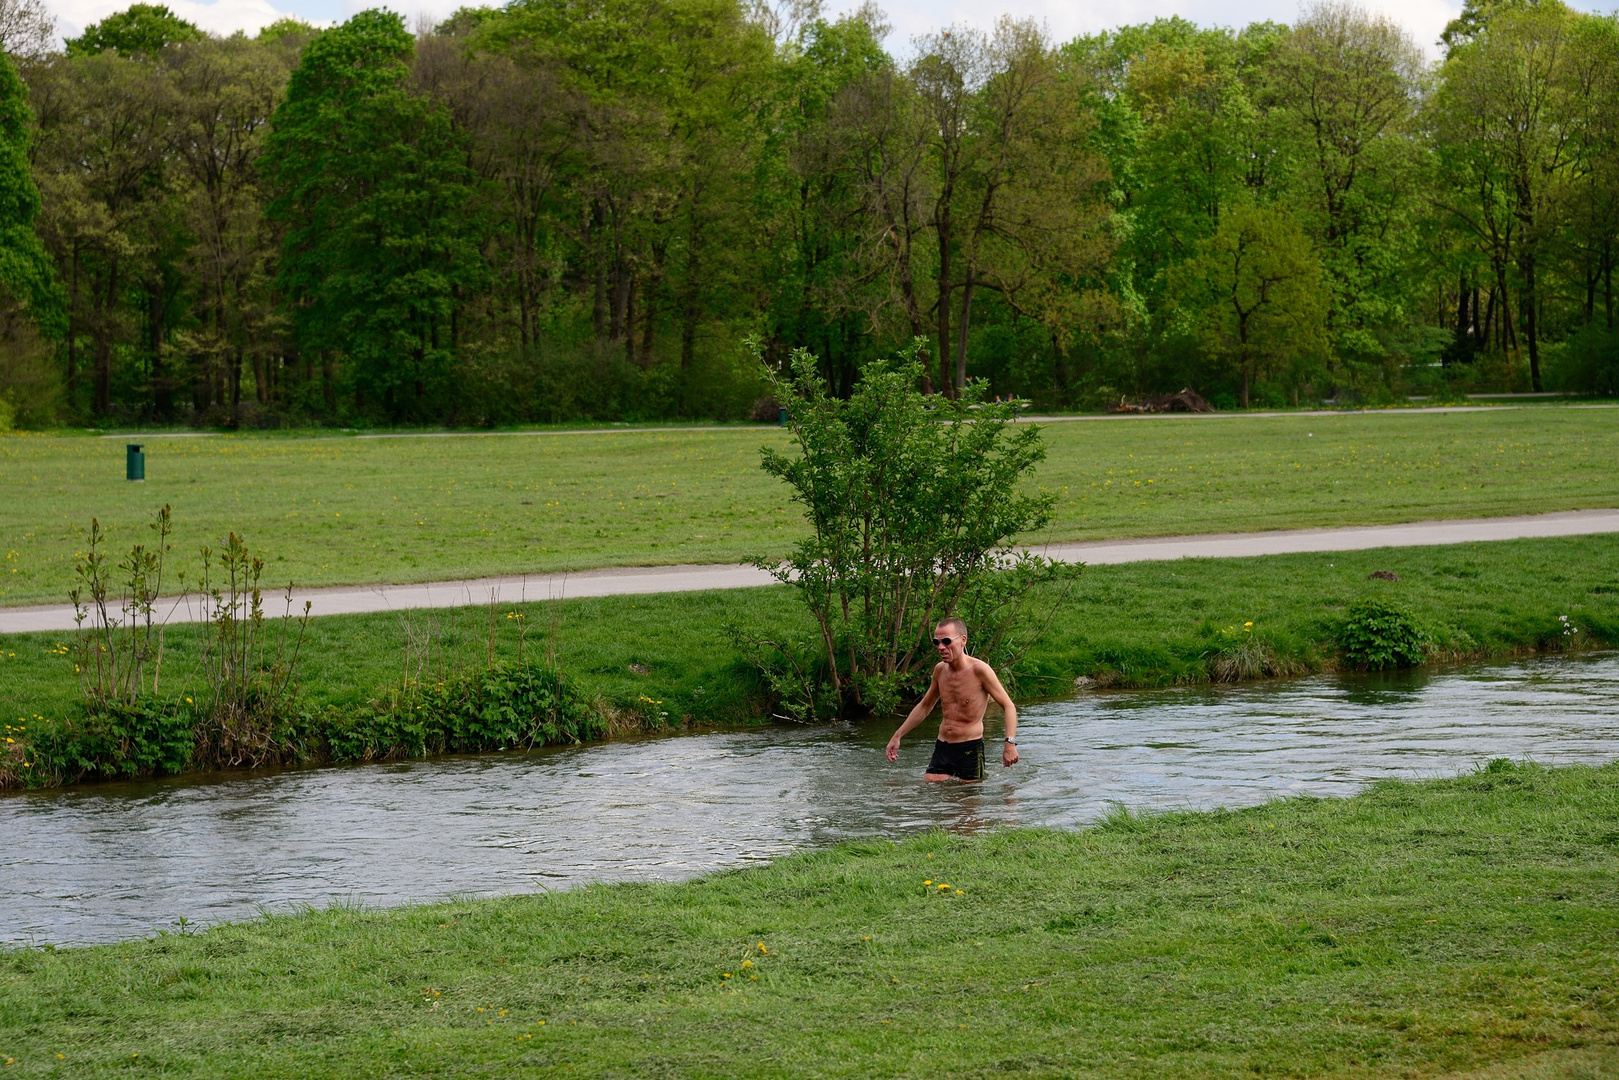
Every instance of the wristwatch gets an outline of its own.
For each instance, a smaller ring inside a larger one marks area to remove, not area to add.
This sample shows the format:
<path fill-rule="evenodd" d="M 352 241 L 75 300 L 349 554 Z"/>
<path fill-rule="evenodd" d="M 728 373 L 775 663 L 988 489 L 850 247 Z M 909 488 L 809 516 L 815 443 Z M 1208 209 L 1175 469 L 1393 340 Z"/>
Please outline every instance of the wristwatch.
<path fill-rule="evenodd" d="M 1014 738 L 1005 738 L 1003 742 L 1013 745 L 1017 745 L 1017 740 Z"/>

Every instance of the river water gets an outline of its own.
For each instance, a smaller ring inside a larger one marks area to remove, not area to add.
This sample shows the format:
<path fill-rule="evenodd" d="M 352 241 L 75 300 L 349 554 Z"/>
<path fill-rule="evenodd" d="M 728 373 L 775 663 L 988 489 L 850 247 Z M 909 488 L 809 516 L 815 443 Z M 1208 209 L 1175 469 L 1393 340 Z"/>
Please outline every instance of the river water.
<path fill-rule="evenodd" d="M 1555 764 L 1604 762 L 1619 756 L 1619 656 L 1608 655 L 1384 676 L 1326 676 L 1228 687 L 1096 693 L 1034 705 L 1022 712 L 1021 764 L 976 786 L 922 783 L 933 726 L 908 741 L 896 766 L 882 758 L 891 725 L 710 733 L 433 761 L 93 786 L 0 798 L 0 943 L 91 943 L 139 937 L 177 926 L 247 919 L 262 911 L 341 903 L 367 906 L 558 888 L 585 881 L 677 879 L 852 837 L 897 836 L 934 826 L 964 832 L 1007 824 L 1073 826 L 1093 820 L 1115 803 L 1151 809 L 1250 805 L 1287 795 L 1341 796 L 1377 778 L 1448 776 L 1501 756 Z"/>

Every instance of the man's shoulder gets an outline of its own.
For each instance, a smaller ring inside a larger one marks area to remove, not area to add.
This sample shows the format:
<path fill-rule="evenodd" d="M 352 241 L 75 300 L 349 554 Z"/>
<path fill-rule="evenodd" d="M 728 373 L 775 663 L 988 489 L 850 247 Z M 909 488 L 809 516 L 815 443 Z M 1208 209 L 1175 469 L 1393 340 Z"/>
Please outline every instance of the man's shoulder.
<path fill-rule="evenodd" d="M 972 661 L 974 670 L 981 678 L 987 675 L 994 677 L 998 679 L 998 676 L 993 667 L 985 661 L 976 657 L 969 657 Z"/>

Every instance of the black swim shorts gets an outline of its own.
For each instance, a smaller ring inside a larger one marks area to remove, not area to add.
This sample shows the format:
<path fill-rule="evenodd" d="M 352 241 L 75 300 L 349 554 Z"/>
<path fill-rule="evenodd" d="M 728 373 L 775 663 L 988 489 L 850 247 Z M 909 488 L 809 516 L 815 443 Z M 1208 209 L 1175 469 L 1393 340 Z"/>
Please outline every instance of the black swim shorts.
<path fill-rule="evenodd" d="M 948 774 L 967 781 L 981 781 L 984 777 L 984 738 L 953 743 L 936 740 L 934 752 L 926 771 L 931 774 Z"/>

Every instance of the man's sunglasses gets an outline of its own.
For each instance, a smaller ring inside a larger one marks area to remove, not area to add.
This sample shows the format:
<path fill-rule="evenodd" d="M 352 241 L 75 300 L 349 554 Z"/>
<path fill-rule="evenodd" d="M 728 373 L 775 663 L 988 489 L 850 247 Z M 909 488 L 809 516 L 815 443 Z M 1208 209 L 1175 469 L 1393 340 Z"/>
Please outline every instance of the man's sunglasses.
<path fill-rule="evenodd" d="M 954 639 L 950 637 L 946 637 L 942 638 L 933 638 L 932 642 L 935 647 L 947 647 L 951 645 Z"/>

